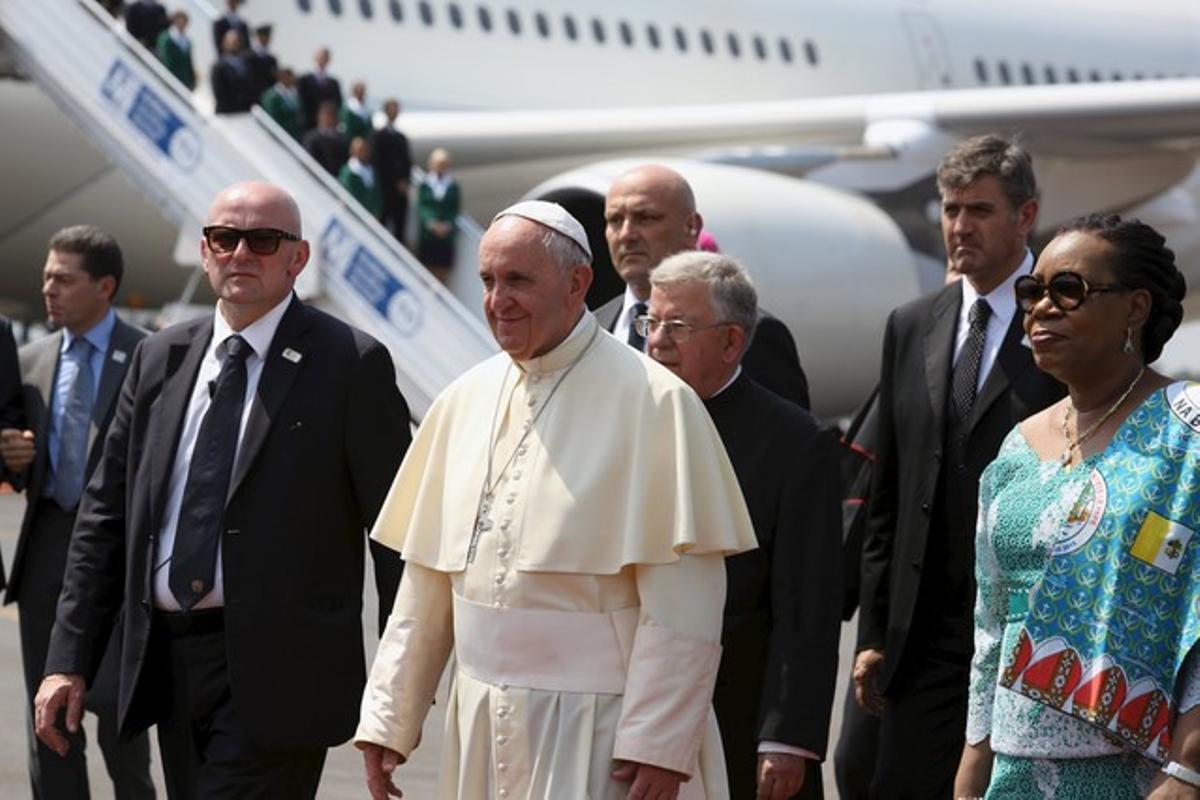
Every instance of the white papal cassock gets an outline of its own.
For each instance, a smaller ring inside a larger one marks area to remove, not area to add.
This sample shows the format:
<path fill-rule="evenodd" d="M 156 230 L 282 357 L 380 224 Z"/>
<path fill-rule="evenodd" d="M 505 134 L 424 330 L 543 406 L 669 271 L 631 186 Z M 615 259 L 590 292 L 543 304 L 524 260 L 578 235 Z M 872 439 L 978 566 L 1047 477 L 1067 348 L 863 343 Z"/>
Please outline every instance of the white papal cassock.
<path fill-rule="evenodd" d="M 725 580 L 724 556 L 756 546 L 750 520 L 720 439 L 698 397 L 676 376 L 600 329 L 587 311 L 566 341 L 540 358 L 520 363 L 501 353 L 456 380 L 431 407 L 401 467 L 371 536 L 402 553 L 408 565 L 366 687 L 356 741 L 378 743 L 406 756 L 416 747 L 442 671 L 453 649 L 457 667 L 448 703 L 439 787 L 440 798 L 624 798 L 630 784 L 610 779 L 614 758 L 649 763 L 689 774 L 681 798 L 727 797 L 725 773 L 711 698 L 717 669 Z M 494 428 L 493 479 L 503 469 L 473 560 L 468 558 Z M 557 381 L 578 358 L 578 362 L 546 403 Z"/>

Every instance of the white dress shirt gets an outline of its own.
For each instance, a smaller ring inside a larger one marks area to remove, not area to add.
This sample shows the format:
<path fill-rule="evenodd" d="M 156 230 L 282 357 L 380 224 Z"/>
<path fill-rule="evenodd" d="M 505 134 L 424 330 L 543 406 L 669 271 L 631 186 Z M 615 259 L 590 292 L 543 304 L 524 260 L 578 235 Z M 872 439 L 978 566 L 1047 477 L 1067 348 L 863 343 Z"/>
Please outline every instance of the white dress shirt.
<path fill-rule="evenodd" d="M 185 414 L 179 444 L 170 476 L 169 491 L 163 526 L 159 533 L 153 578 L 154 606 L 160 610 L 177 611 L 181 608 L 169 585 L 170 564 L 190 461 L 202 420 L 211 402 L 209 384 L 217 380 L 226 351 L 225 342 L 234 333 L 239 333 L 253 351 L 246 358 L 247 379 L 245 399 L 238 434 L 239 449 L 263 367 L 265 357 L 283 315 L 292 299 L 291 294 L 262 317 L 240 331 L 233 331 L 218 309 L 214 313 L 213 334 L 200 366 Z M 222 547 L 219 539 L 213 588 L 196 603 L 195 609 L 211 608 L 224 606 L 222 555 Z"/>
<path fill-rule="evenodd" d="M 980 295 L 968 280 L 961 279 L 962 301 L 958 322 L 952 364 L 956 362 L 966 343 L 970 327 L 969 316 L 971 308 L 977 299 L 981 297 L 986 300 L 991 309 L 985 333 L 985 341 L 978 374 L 977 391 L 982 388 L 996 359 L 1000 348 L 1014 316 L 1018 311 L 1013 287 L 1018 278 L 1031 272 L 1034 260 L 1031 252 L 1027 250 L 1024 260 L 1003 282 L 986 295 Z"/>
<path fill-rule="evenodd" d="M 622 308 L 613 331 L 613 335 L 623 342 L 628 342 L 629 334 L 636 316 L 634 306 L 641 301 L 634 294 L 631 288 L 627 284 L 623 299 Z M 645 351 L 645 345 L 642 350 Z"/>

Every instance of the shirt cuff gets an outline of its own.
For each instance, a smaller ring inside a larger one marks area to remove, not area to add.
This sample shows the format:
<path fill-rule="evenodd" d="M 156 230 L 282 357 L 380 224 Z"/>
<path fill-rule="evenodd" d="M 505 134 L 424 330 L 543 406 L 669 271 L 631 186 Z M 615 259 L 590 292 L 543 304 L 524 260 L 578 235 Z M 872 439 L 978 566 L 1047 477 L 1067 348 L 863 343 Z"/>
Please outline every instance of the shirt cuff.
<path fill-rule="evenodd" d="M 761 754 L 766 753 L 780 753 L 793 755 L 819 762 L 822 761 L 820 757 L 814 753 L 805 749 L 769 740 L 759 741 L 757 752 Z"/>

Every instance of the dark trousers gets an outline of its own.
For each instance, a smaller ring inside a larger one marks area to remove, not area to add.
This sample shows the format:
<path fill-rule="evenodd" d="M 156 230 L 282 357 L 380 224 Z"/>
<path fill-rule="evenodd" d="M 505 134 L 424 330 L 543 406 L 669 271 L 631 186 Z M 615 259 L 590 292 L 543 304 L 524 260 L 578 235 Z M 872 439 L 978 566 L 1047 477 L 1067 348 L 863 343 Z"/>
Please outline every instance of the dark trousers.
<path fill-rule="evenodd" d="M 52 800 L 89 797 L 84 729 L 71 736 L 71 747 L 66 757 L 59 756 L 37 740 L 32 727 L 32 705 L 43 676 L 57 601 L 61 588 L 74 513 L 61 510 L 52 500 L 36 500 L 35 517 L 23 556 L 21 578 L 16 594 L 19 611 L 19 626 L 24 674 L 29 704 L 27 708 L 30 780 L 33 798 Z M 119 740 L 116 704 L 120 635 L 114 635 L 104 656 L 100 669 L 87 694 L 87 709 L 97 715 L 97 737 L 117 800 L 154 799 L 155 791 L 150 775 L 149 738 L 144 732 L 128 741 Z"/>
<path fill-rule="evenodd" d="M 154 703 L 159 710 L 158 733 L 168 793 L 172 800 L 223 798 L 315 798 L 326 754 L 325 748 L 284 751 L 265 750 L 252 741 L 242 722 L 229 683 L 222 609 L 155 615 L 144 675 L 153 682 Z"/>
<path fill-rule="evenodd" d="M 839 799 L 844 800 L 868 800 L 878 754 L 880 718 L 866 712 L 858 704 L 854 695 L 854 688 L 852 680 L 847 690 L 843 708 L 842 725 L 834 756 L 834 770 Z"/>
<path fill-rule="evenodd" d="M 921 650 L 917 642 L 910 641 L 904 659 L 886 692 L 887 706 L 880 726 L 878 743 L 879 753 L 871 794 L 876 798 L 934 800 L 952 797 L 954 780 L 964 744 L 967 712 L 970 655 L 959 648 L 941 650 L 931 647 Z"/>
<path fill-rule="evenodd" d="M 384 185 L 382 189 L 383 205 L 380 220 L 385 227 L 391 232 L 395 239 L 403 245 L 406 241 L 405 237 L 408 211 L 408 197 L 406 193 L 398 192 L 392 187 Z"/>

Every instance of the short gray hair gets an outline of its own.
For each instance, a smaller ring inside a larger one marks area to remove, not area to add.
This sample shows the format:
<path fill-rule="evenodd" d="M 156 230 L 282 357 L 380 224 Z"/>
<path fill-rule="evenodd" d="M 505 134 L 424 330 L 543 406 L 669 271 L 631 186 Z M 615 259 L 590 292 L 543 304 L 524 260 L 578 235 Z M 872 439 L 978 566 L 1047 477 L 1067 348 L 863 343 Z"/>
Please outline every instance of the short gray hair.
<path fill-rule="evenodd" d="M 685 251 L 666 258 L 650 272 L 651 287 L 662 287 L 691 283 L 701 283 L 707 286 L 712 307 L 719 320 L 736 324 L 746 333 L 748 344 L 757 324 L 757 294 L 747 270 L 736 260 L 726 255 L 701 251 Z"/>
<path fill-rule="evenodd" d="M 542 229 L 541 241 L 551 259 L 564 270 L 580 264 L 591 266 L 592 259 L 588 253 L 573 240 L 561 233 L 544 225 L 539 225 Z"/>
<path fill-rule="evenodd" d="M 1017 143 L 993 134 L 989 134 L 966 139 L 955 146 L 943 159 L 937 168 L 937 182 L 939 190 L 943 195 L 948 188 L 962 189 L 989 175 L 995 176 L 1014 211 L 1029 201 L 1038 198 L 1038 191 L 1031 155 Z"/>

